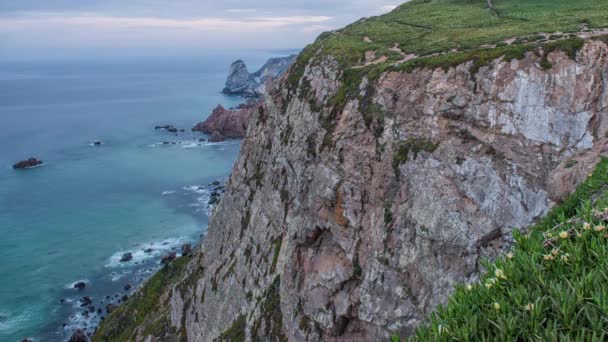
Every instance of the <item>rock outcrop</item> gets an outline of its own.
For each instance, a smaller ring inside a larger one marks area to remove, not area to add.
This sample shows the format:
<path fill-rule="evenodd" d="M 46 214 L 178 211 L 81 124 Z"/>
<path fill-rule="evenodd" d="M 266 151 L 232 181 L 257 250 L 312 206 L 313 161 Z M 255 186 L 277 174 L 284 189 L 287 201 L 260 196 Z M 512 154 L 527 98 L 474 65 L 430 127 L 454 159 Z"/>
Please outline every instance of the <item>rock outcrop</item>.
<path fill-rule="evenodd" d="M 287 57 L 273 58 L 269 59 L 259 70 L 253 73 L 249 73 L 246 64 L 241 60 L 237 60 L 231 64 L 225 86 L 222 92 L 229 94 L 239 95 L 247 97 L 257 97 L 263 95 L 266 91 L 266 87 L 274 80 L 282 75 L 293 63 L 298 55 L 292 55 Z"/>
<path fill-rule="evenodd" d="M 32 157 L 32 158 L 18 162 L 13 165 L 13 169 L 26 169 L 35 167 L 43 164 L 43 162 L 42 161 Z"/>
<path fill-rule="evenodd" d="M 261 105 L 260 101 L 250 100 L 234 109 L 227 109 L 220 105 L 215 108 L 210 116 L 203 122 L 199 123 L 191 129 L 194 131 L 199 131 L 211 136 L 209 140 L 213 142 L 223 141 L 227 138 L 244 138 L 247 129 L 249 118 L 255 111 L 261 110 Z"/>
<path fill-rule="evenodd" d="M 190 341 L 228 340 L 235 335 L 249 340 L 336 341 L 364 341 L 387 340 L 391 334 L 409 335 L 438 304 L 444 303 L 456 283 L 475 281 L 483 258 L 495 258 L 512 244 L 511 229 L 524 229 L 543 215 L 587 176 L 607 149 L 608 113 L 608 45 L 600 40 L 588 40 L 571 56 L 557 49 L 546 53 L 539 48 L 514 59 L 500 57 L 481 66 L 469 60 L 448 68 L 418 68 L 412 71 L 386 71 L 374 78 L 348 79 L 355 84 L 344 84 L 344 71 L 334 57 L 314 53 L 292 68 L 284 81 L 266 94 L 263 110 L 254 111 L 241 151 L 222 198 L 215 210 L 206 236 L 180 274 L 159 300 L 161 309 L 148 313 L 142 324 L 129 331 L 135 341 L 182 337 Z M 349 98 L 339 92 L 347 86 L 359 95 Z M 112 316 L 100 339 L 112 335 Z M 150 329 L 154 321 L 168 322 L 164 329 Z"/>

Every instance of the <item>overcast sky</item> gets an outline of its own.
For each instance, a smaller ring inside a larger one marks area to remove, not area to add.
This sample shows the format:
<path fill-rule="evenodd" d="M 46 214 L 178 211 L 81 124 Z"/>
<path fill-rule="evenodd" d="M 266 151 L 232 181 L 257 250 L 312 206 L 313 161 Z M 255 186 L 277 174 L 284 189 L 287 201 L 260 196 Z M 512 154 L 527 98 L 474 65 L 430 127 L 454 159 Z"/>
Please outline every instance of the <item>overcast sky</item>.
<path fill-rule="evenodd" d="M 321 32 L 338 28 L 362 17 L 377 15 L 391 10 L 403 0 L 233 0 L 0 0 L 0 57 L 34 54 L 55 56 L 76 54 L 104 54 L 195 55 L 220 49 L 261 48 L 300 48 L 309 43 Z"/>

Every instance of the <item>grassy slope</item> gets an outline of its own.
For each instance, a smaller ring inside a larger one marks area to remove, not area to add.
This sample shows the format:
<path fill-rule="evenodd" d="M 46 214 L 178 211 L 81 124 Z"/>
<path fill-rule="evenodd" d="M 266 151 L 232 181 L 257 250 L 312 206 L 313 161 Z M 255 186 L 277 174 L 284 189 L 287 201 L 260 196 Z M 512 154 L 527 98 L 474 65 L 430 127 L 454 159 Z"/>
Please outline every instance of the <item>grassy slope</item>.
<path fill-rule="evenodd" d="M 164 336 L 168 334 L 177 334 L 170 325 L 169 319 L 168 304 L 163 301 L 163 295 L 177 282 L 184 276 L 187 263 L 191 260 L 190 257 L 181 257 L 164 266 L 145 283 L 140 290 L 120 306 L 101 323 L 91 341 L 129 341 L 133 340 L 132 334 L 136 328 L 143 328 L 144 333 L 154 334 L 156 336 Z M 169 299 L 166 295 L 164 300 Z"/>
<path fill-rule="evenodd" d="M 346 66 L 362 63 L 366 50 L 378 50 L 377 55 L 384 54 L 395 60 L 401 59 L 400 55 L 387 50 L 397 42 L 405 53 L 413 53 L 422 56 L 439 52 L 446 52 L 453 49 L 466 50 L 478 47 L 485 44 L 495 44 L 512 37 L 542 33 L 578 31 L 581 24 L 586 23 L 589 28 L 608 27 L 608 0 L 493 0 L 497 15 L 490 10 L 486 0 L 413 0 L 402 5 L 389 14 L 358 21 L 334 33 L 323 34 L 316 44 L 323 46 L 324 52 L 334 55 Z M 367 35 L 374 43 L 367 43 L 363 40 Z"/>
<path fill-rule="evenodd" d="M 486 263 L 487 273 L 482 275 L 479 282 L 466 286 L 458 286 L 447 305 L 438 309 L 427 324 L 418 330 L 416 339 L 424 341 L 475 340 L 490 340 L 513 341 L 517 340 L 578 341 L 604 341 L 608 338 L 608 231 L 604 225 L 608 225 L 608 159 L 603 159 L 594 172 L 570 197 L 525 234 L 515 233 L 517 241 L 512 251 L 492 264 Z"/>

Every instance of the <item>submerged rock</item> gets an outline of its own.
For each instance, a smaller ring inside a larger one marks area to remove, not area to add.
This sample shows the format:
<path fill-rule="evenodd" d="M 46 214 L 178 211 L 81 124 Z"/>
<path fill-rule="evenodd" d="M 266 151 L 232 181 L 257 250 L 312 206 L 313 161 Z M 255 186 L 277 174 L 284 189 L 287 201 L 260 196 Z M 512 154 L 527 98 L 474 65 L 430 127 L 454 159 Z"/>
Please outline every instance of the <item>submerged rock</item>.
<path fill-rule="evenodd" d="M 26 160 L 20 161 L 11 166 L 15 169 L 25 169 L 35 167 L 43 164 L 43 162 L 42 161 L 32 157 Z"/>

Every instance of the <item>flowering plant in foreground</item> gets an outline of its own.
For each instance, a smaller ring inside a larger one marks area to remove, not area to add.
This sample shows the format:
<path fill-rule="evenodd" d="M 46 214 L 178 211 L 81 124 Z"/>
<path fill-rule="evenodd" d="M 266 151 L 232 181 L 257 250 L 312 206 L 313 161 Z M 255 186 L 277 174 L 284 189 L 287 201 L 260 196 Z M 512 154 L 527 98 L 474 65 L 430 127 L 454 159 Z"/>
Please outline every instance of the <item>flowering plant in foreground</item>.
<path fill-rule="evenodd" d="M 466 285 L 458 286 L 446 305 L 441 307 L 430 317 L 430 321 L 418 329 L 414 339 L 427 341 L 512 340 L 580 340 L 599 341 L 608 339 L 608 236 L 607 232 L 608 216 L 608 159 L 603 159 L 598 165 L 595 172 L 563 203 L 555 208 L 543 219 L 524 233 L 514 231 L 516 242 L 514 248 L 494 263 L 484 262 L 486 273 L 481 275 L 478 282 Z M 395 336 L 392 340 L 400 340 Z"/>

